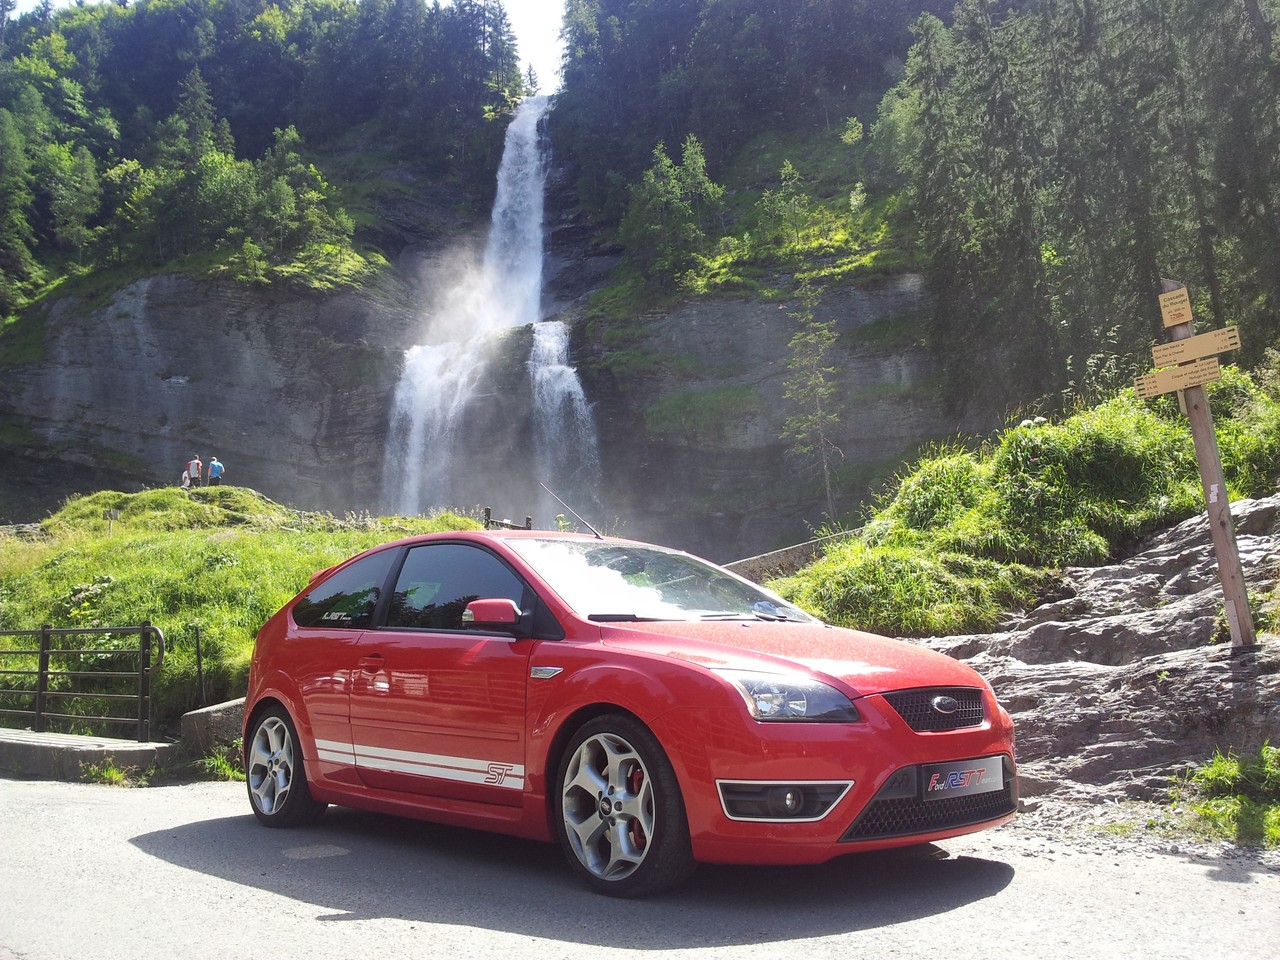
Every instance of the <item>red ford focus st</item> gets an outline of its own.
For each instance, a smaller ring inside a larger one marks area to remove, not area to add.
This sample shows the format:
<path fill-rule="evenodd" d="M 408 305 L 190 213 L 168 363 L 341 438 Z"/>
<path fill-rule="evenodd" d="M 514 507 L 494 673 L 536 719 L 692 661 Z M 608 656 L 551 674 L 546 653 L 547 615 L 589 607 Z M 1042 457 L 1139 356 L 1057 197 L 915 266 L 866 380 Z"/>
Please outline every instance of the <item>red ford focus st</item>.
<path fill-rule="evenodd" d="M 635 897 L 671 887 L 685 879 L 697 863 L 813 864 L 847 853 L 928 842 L 997 825 L 1012 818 L 1017 802 L 1012 723 L 985 681 L 966 665 L 909 644 L 825 625 L 760 587 L 688 554 L 642 543 L 572 534 L 505 531 L 434 534 L 383 544 L 317 575 L 303 592 L 268 621 L 257 637 L 245 714 L 245 766 L 252 809 L 268 827 L 310 822 L 332 803 L 558 842 L 574 870 L 600 893 Z"/>

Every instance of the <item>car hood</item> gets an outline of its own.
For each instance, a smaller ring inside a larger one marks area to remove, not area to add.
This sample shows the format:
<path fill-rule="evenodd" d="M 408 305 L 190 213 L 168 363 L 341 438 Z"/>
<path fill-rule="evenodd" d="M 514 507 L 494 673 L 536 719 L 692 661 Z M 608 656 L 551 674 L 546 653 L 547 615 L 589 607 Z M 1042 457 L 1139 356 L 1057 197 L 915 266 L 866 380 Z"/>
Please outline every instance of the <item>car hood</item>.
<path fill-rule="evenodd" d="M 861 696 L 918 686 L 987 686 L 980 676 L 971 668 L 947 656 L 902 641 L 833 626 L 746 620 L 742 621 L 666 621 L 604 626 L 600 635 L 604 644 L 692 662 L 709 668 L 776 671 L 797 666 L 844 681 Z"/>

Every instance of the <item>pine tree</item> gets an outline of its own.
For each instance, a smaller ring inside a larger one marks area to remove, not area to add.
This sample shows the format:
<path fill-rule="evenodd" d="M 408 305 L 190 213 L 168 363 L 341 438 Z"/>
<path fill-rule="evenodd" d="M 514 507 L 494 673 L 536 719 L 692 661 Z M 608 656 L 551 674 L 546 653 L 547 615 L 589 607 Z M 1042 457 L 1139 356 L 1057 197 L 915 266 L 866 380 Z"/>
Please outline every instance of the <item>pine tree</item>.
<path fill-rule="evenodd" d="M 12 315 L 25 301 L 25 293 L 29 285 L 39 277 L 39 269 L 31 249 L 34 239 L 33 231 L 27 218 L 27 210 L 32 201 L 31 173 L 22 135 L 9 110 L 0 107 L 0 319 Z"/>
<path fill-rule="evenodd" d="M 833 489 L 833 469 L 843 454 L 832 439 L 842 421 L 837 399 L 837 373 L 831 355 L 837 339 L 833 320 L 818 321 L 814 313 L 824 291 L 803 280 L 798 292 L 799 308 L 787 314 L 799 327 L 789 343 L 787 365 L 791 373 L 785 383 L 785 399 L 791 412 L 784 421 L 783 438 L 789 442 L 791 454 L 801 462 L 817 470 L 822 480 L 828 520 L 836 518 Z"/>

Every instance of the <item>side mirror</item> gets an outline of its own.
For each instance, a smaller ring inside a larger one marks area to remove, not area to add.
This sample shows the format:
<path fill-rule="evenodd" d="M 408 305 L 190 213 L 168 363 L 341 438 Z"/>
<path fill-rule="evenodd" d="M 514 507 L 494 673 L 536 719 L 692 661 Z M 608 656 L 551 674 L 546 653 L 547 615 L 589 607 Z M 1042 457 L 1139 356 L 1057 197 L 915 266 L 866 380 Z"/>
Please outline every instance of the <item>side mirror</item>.
<path fill-rule="evenodd" d="M 505 598 L 476 599 L 467 604 L 462 615 L 463 626 L 467 628 L 483 628 L 516 631 L 522 621 L 522 614 L 518 605 L 512 600 Z"/>

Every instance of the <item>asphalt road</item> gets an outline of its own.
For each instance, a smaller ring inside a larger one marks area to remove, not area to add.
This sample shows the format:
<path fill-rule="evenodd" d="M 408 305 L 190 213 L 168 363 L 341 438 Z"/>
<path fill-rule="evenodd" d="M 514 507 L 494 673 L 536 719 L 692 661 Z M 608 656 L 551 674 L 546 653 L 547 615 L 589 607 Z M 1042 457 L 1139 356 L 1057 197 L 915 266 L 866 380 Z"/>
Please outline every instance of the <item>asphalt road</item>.
<path fill-rule="evenodd" d="M 713 958 L 1004 958 L 1273 958 L 1280 954 L 1280 871 L 1255 859 L 1190 852 L 1171 854 L 1076 839 L 1066 843 L 1024 823 L 910 852 L 850 856 L 818 868 L 702 868 L 688 887 L 664 898 L 635 902 L 600 897 L 579 886 L 550 846 L 337 809 L 317 828 L 269 831 L 252 819 L 242 784 L 205 783 L 138 789 L 0 778 L 0 957 L 27 960 L 309 958 L 585 958 L 650 957 Z"/>

